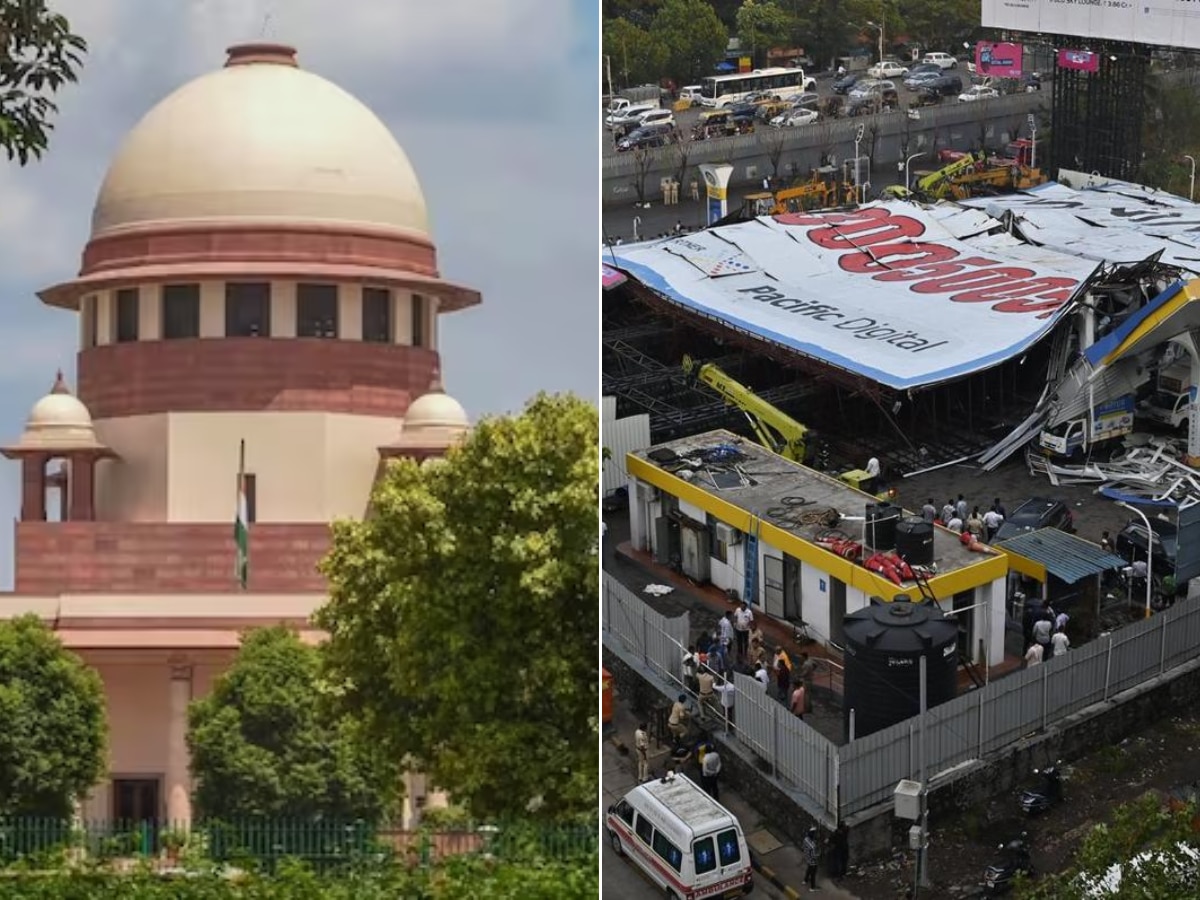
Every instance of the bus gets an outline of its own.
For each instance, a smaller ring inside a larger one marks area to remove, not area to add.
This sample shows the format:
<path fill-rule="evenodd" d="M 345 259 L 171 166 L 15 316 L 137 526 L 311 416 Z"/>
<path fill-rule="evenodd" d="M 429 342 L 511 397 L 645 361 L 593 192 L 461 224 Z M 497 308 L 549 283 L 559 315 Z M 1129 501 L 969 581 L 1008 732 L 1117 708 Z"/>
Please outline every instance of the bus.
<path fill-rule="evenodd" d="M 721 108 L 740 101 L 750 94 L 766 91 L 784 100 L 804 92 L 816 90 L 816 79 L 806 76 L 802 68 L 779 68 L 758 69 L 752 72 L 713 76 L 704 79 L 700 99 L 700 105 L 710 108 Z"/>

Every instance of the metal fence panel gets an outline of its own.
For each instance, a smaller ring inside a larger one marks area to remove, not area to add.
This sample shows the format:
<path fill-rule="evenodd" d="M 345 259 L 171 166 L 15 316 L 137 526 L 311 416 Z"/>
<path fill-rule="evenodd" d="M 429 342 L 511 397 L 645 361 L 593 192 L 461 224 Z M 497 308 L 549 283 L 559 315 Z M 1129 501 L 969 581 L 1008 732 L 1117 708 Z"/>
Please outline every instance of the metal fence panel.
<path fill-rule="evenodd" d="M 780 704 L 766 693 L 761 683 L 757 679 L 735 672 L 734 679 L 736 693 L 734 710 L 737 736 L 740 741 L 769 764 L 773 775 L 778 775 L 775 757 L 775 716 Z"/>
<path fill-rule="evenodd" d="M 1025 736 L 1196 658 L 1200 643 L 1200 603 L 1183 603 L 1033 668 L 1018 671 L 928 711 L 924 738 L 928 777 L 968 760 L 987 757 Z M 920 716 L 916 716 L 838 748 L 766 694 L 758 680 L 738 673 L 735 677 L 734 723 L 738 739 L 768 764 L 776 777 L 793 785 L 835 820 L 889 800 L 899 779 L 919 777 Z M 669 619 L 654 610 L 635 594 L 606 575 L 602 606 L 603 628 L 664 679 L 678 684 L 682 674 L 682 656 L 690 634 L 688 615 Z"/>

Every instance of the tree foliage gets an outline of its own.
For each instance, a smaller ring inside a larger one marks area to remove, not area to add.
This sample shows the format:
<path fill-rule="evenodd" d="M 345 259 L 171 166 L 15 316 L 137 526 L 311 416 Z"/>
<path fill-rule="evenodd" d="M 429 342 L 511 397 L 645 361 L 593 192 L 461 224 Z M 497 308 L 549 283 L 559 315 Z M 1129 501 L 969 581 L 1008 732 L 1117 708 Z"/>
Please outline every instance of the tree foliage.
<path fill-rule="evenodd" d="M 655 34 L 623 18 L 605 20 L 603 27 L 603 44 L 614 78 L 621 87 L 645 84 L 657 84 L 662 76 L 666 64 L 667 48 Z"/>
<path fill-rule="evenodd" d="M 321 566 L 330 583 L 330 599 L 316 619 L 330 635 L 325 651 L 330 676 L 348 710 L 362 717 L 371 738 L 395 758 L 409 758 L 478 818 L 517 816 L 560 817 L 594 809 L 597 787 L 598 747 L 597 608 L 598 415 L 595 407 L 576 398 L 541 395 L 521 415 L 483 419 L 466 440 L 437 465 L 420 465 L 408 460 L 391 463 L 372 497 L 373 514 L 365 521 L 337 523 L 330 553 Z"/>
<path fill-rule="evenodd" d="M 674 77 L 682 84 L 688 84 L 712 73 L 716 63 L 722 59 L 728 43 L 729 33 L 710 4 L 700 0 L 664 0 L 652 23 L 651 32 L 665 47 L 666 67 L 664 74 Z"/>
<path fill-rule="evenodd" d="M 0 816 L 30 816 L 59 817 L 69 815 L 74 800 L 81 798 L 101 779 L 106 767 L 107 728 L 103 685 L 97 673 L 64 647 L 52 631 L 33 615 L 0 623 Z"/>
<path fill-rule="evenodd" d="M 336 713 L 323 694 L 318 650 L 303 643 L 296 633 L 281 626 L 247 632 L 234 664 L 218 678 L 210 695 L 190 705 L 188 738 L 197 815 L 228 820 L 259 815 L 307 820 L 319 817 L 336 820 L 378 819 L 399 788 L 399 768 L 386 762 L 362 740 L 353 721 Z"/>
<path fill-rule="evenodd" d="M 748 51 L 756 62 L 765 58 L 766 51 L 774 47 L 784 47 L 789 45 L 797 26 L 797 21 L 794 15 L 778 6 L 773 0 L 744 0 L 736 15 L 736 30 L 742 51 Z"/>
<path fill-rule="evenodd" d="M 83 38 L 72 33 L 68 19 L 49 10 L 46 0 L 0 0 L 0 148 L 24 165 L 32 158 L 39 158 L 48 147 L 52 116 L 58 110 L 51 97 L 66 83 L 75 81 L 87 47 Z"/>
<path fill-rule="evenodd" d="M 1177 848 L 1182 841 L 1198 846 L 1195 833 L 1196 811 L 1194 805 L 1170 807 L 1155 794 L 1149 793 L 1134 801 L 1116 808 L 1108 821 L 1094 826 L 1084 838 L 1070 867 L 1062 873 L 1042 876 L 1035 881 L 1019 885 L 1016 894 L 1022 900 L 1074 900 L 1089 893 L 1089 888 L 1101 884 L 1114 865 L 1120 864 L 1119 889 L 1094 893 L 1096 897 L 1136 897 L 1145 900 L 1172 900 L 1184 896 L 1195 896 L 1200 884 L 1195 863 Z M 1190 868 L 1193 874 L 1189 884 L 1179 875 Z M 1143 853 L 1147 855 L 1129 864 Z"/>

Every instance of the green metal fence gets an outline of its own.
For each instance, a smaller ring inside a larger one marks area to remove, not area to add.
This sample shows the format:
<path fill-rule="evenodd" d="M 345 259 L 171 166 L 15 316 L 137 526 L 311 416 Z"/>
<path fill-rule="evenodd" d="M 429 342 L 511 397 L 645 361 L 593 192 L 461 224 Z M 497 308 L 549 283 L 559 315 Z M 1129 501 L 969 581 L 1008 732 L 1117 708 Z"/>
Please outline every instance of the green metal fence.
<path fill-rule="evenodd" d="M 164 859 L 170 861 L 186 856 L 233 864 L 255 863 L 270 869 L 281 859 L 300 859 L 321 870 L 362 862 L 391 859 L 410 864 L 429 864 L 465 854 L 480 854 L 513 861 L 537 859 L 569 860 L 597 852 L 596 825 L 543 825 L 524 822 L 480 825 L 467 824 L 435 830 L 403 831 L 360 821 L 347 822 L 266 818 L 231 821 L 198 821 L 187 824 L 158 821 L 78 821 L 38 818 L 0 818 L 0 865 L 68 852 L 94 860 L 127 859 Z"/>

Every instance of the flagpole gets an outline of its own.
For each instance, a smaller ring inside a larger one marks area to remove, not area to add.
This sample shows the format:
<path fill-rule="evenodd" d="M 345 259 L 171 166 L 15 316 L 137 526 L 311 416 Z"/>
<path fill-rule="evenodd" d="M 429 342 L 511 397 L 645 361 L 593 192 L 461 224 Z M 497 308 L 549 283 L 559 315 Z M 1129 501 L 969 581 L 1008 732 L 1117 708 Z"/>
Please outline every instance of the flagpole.
<path fill-rule="evenodd" d="M 248 574 L 249 529 L 245 477 L 245 439 L 239 441 L 239 456 L 237 490 L 237 502 L 235 516 L 235 579 L 243 591 L 247 589 Z"/>

